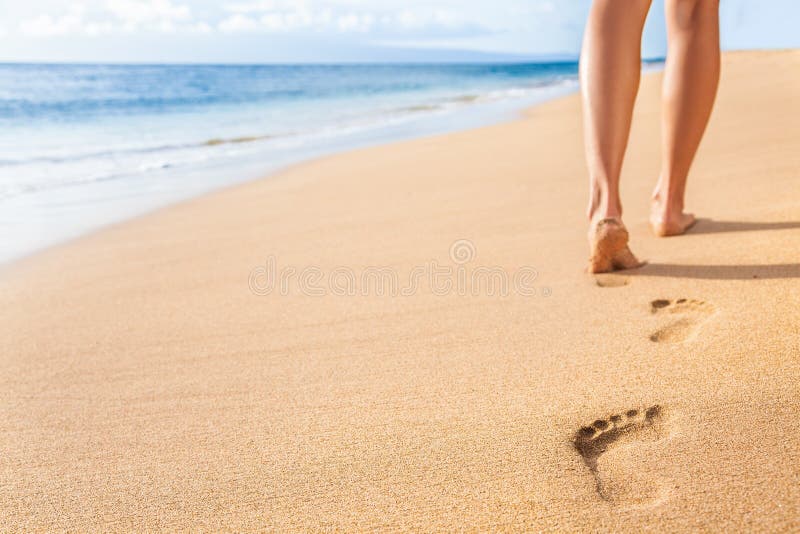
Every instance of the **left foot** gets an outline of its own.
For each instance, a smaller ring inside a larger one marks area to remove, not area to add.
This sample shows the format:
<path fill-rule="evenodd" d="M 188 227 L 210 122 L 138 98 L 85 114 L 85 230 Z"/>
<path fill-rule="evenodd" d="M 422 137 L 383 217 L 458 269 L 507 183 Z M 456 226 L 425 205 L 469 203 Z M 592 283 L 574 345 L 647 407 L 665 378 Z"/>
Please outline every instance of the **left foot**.
<path fill-rule="evenodd" d="M 588 273 L 604 273 L 618 270 L 633 269 L 642 266 L 643 262 L 639 261 L 630 250 L 628 246 L 629 235 L 621 221 L 615 218 L 606 218 L 590 224 L 589 239 L 591 255 L 587 269 Z"/>

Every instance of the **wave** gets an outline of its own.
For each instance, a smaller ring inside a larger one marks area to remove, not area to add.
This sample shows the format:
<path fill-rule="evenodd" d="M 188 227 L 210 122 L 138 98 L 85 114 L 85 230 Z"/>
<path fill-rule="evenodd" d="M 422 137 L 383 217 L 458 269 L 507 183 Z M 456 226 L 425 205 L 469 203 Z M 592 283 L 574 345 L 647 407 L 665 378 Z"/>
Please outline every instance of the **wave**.
<path fill-rule="evenodd" d="M 14 159 L 0 159 L 0 167 L 24 165 L 34 163 L 47 163 L 54 164 L 101 158 L 110 158 L 129 155 L 142 155 L 179 150 L 209 147 L 215 147 L 223 145 L 251 143 L 270 140 L 288 136 L 292 134 L 272 135 L 261 135 L 243 136 L 228 138 L 221 138 L 217 137 L 198 142 L 167 144 L 143 147 L 125 148 L 112 148 L 104 150 L 69 154 L 70 155 L 56 156 L 48 155 Z"/>
<path fill-rule="evenodd" d="M 418 105 L 414 105 L 398 108 L 397 107 L 396 111 L 401 112 L 407 112 L 412 113 L 425 112 L 436 111 L 442 109 L 442 106 L 434 104 L 420 104 Z"/>
<path fill-rule="evenodd" d="M 273 139 L 280 136 L 272 135 L 259 135 L 257 136 L 246 136 L 230 138 L 213 138 L 202 143 L 202 146 L 216 146 L 228 144 L 236 144 L 251 143 Z"/>
<path fill-rule="evenodd" d="M 466 93 L 440 98 L 433 102 L 411 105 L 391 110 L 397 113 L 410 113 L 439 112 L 453 107 L 492 102 L 509 99 L 519 99 L 535 95 L 543 89 L 559 89 L 577 85 L 576 77 L 558 77 L 553 79 L 536 82 L 524 85 L 488 90 L 482 93 Z"/>

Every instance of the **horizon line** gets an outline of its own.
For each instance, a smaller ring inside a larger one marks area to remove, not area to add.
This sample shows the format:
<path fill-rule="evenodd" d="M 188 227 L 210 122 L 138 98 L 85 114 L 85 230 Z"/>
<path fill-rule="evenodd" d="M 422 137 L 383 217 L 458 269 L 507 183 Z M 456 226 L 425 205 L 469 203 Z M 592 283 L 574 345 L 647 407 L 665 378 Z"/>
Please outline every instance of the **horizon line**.
<path fill-rule="evenodd" d="M 391 65 L 403 66 L 446 65 L 450 64 L 457 65 L 507 64 L 512 65 L 537 64 L 541 65 L 552 64 L 574 64 L 579 62 L 579 55 L 570 57 L 545 59 L 546 57 L 482 59 L 478 58 L 470 59 L 420 60 L 348 60 L 326 61 L 296 61 L 238 62 L 234 61 L 218 62 L 186 61 L 81 61 L 26 60 L 22 61 L 10 60 L 0 60 L 0 66 L 166 66 L 205 66 L 222 67 L 227 66 L 236 67 L 259 66 L 368 66 Z M 642 63 L 663 62 L 666 57 L 655 56 L 642 58 Z"/>

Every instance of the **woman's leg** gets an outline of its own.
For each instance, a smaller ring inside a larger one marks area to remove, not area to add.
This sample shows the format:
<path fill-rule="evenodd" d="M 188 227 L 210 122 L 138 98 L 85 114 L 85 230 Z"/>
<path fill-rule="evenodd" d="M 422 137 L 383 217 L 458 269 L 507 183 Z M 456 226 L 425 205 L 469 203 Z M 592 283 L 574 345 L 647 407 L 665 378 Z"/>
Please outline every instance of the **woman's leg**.
<path fill-rule="evenodd" d="M 593 252 L 588 270 L 596 272 L 635 267 L 640 264 L 627 248 L 627 234 L 621 222 L 622 209 L 619 194 L 619 178 L 630 129 L 633 109 L 640 78 L 642 32 L 651 0 L 594 0 L 586 27 L 580 65 L 580 75 L 583 101 L 585 145 L 590 184 L 589 216 L 590 220 L 590 244 Z"/>
<path fill-rule="evenodd" d="M 660 177 L 654 193 L 651 220 L 654 232 L 659 236 L 678 235 L 686 231 L 695 221 L 694 215 L 683 213 L 686 181 L 693 160 L 709 119 L 715 99 L 720 73 L 720 42 L 719 37 L 718 0 L 666 0 L 666 18 L 669 44 L 663 85 L 662 166 Z"/>

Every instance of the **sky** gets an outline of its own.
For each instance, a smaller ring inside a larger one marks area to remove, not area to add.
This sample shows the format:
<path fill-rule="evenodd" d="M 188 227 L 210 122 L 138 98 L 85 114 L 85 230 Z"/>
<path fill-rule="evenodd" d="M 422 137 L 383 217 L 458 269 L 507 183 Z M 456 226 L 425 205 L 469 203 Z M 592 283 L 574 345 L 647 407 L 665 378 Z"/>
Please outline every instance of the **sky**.
<path fill-rule="evenodd" d="M 0 0 L 0 61 L 198 63 L 258 63 L 485 60 L 568 57 L 577 57 L 585 19 L 591 0 L 129 0 Z M 799 47 L 800 0 L 721 0 L 722 41 L 725 49 Z M 666 49 L 662 0 L 654 0 L 643 41 L 644 57 L 663 57 Z"/>

